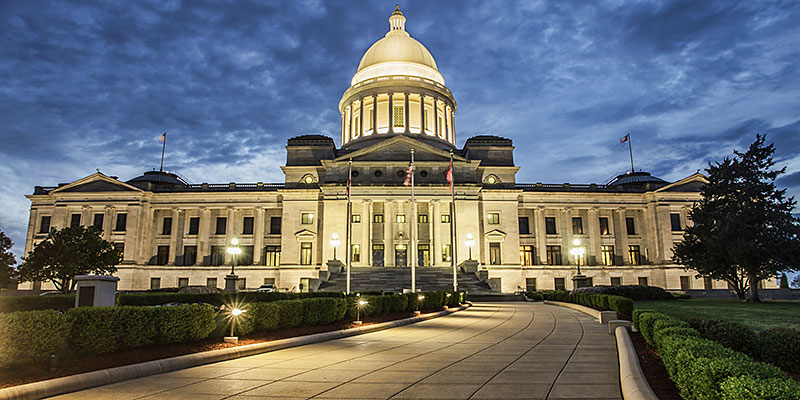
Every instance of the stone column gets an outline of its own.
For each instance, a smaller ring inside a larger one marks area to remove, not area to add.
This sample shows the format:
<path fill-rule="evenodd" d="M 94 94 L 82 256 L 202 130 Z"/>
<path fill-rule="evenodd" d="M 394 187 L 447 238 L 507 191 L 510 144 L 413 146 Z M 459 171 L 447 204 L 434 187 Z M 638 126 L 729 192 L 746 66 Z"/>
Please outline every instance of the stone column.
<path fill-rule="evenodd" d="M 233 206 L 228 206 L 227 209 L 226 227 L 225 242 L 224 247 L 231 245 L 231 240 L 236 236 L 233 231 L 234 231 L 234 226 L 235 210 Z M 232 255 L 226 251 L 225 254 L 225 264 L 229 264 L 232 263 Z M 351 120 L 352 123 L 352 117 Z"/>
<path fill-rule="evenodd" d="M 206 257 L 210 255 L 210 246 L 209 242 L 210 232 L 210 216 L 211 212 L 206 206 L 200 206 L 200 220 L 198 232 L 198 264 L 202 264 Z"/>
<path fill-rule="evenodd" d="M 409 98 L 409 94 L 407 91 L 404 95 L 405 104 L 404 108 L 405 118 L 405 122 L 404 124 L 405 128 L 404 130 L 406 134 L 410 133 L 410 121 Z"/>
<path fill-rule="evenodd" d="M 389 96 L 388 103 L 388 129 L 387 133 L 393 133 L 393 93 L 389 93 L 388 96 Z"/>
<path fill-rule="evenodd" d="M 543 265 L 546 264 L 546 233 L 544 211 L 544 207 L 540 206 L 534 209 L 534 225 L 537 251 L 536 249 L 537 264 Z"/>
<path fill-rule="evenodd" d="M 562 237 L 562 249 L 563 257 L 571 262 L 566 264 L 571 264 L 575 262 L 571 257 L 570 251 L 573 246 L 572 242 L 573 238 L 572 225 L 572 217 L 573 213 L 571 207 L 567 207 L 562 210 L 561 216 L 562 214 L 564 221 L 562 225 L 564 227 L 561 233 Z"/>
<path fill-rule="evenodd" d="M 253 241 L 254 245 L 253 256 L 253 265 L 263 265 L 264 246 L 265 220 L 266 210 L 262 207 L 255 207 L 254 226 L 254 237 Z"/>
<path fill-rule="evenodd" d="M 591 256 L 595 256 L 595 265 L 601 264 L 602 255 L 601 248 L 601 239 L 599 223 L 599 209 L 595 206 L 588 210 L 587 214 L 588 222 L 589 244 L 588 249 L 589 257 L 587 257 L 587 263 Z"/>
<path fill-rule="evenodd" d="M 444 243 L 440 238 L 440 200 L 434 199 L 429 202 L 428 212 L 429 218 L 429 229 L 431 253 L 432 260 L 430 265 L 435 266 L 441 263 L 441 244 Z"/>
<path fill-rule="evenodd" d="M 372 259 L 372 240 L 373 200 L 364 200 L 364 215 L 365 221 L 361 221 L 366 224 L 364 228 L 366 232 L 366 239 L 364 243 L 365 248 L 361 253 L 367 257 L 365 263 L 369 266 L 373 266 Z"/>
<path fill-rule="evenodd" d="M 111 240 L 111 234 L 114 227 L 114 222 L 113 220 L 115 216 L 115 206 L 105 206 L 104 210 L 103 233 L 102 235 L 104 240 L 109 241 Z"/>
<path fill-rule="evenodd" d="M 349 136 L 349 140 L 353 140 L 354 138 L 354 132 L 353 134 L 354 128 L 354 104 L 355 103 L 351 102 L 348 107 L 349 109 L 349 113 L 350 113 L 348 122 L 349 124 L 349 130 L 348 128 Z"/>
<path fill-rule="evenodd" d="M 148 203 L 145 207 L 143 214 L 144 219 L 143 224 L 144 229 L 141 230 L 141 247 L 139 251 L 140 258 L 137 264 L 143 265 L 148 263 L 152 256 L 155 254 L 153 246 L 153 238 L 155 235 L 155 220 L 157 211 L 153 206 Z"/>
<path fill-rule="evenodd" d="M 373 97 L 373 107 L 372 116 L 373 114 L 372 123 L 372 128 L 373 134 L 377 134 L 377 125 L 378 113 L 377 115 L 378 109 L 378 98 L 377 94 L 375 94 L 371 97 Z"/>
<path fill-rule="evenodd" d="M 82 208 L 81 224 L 84 226 L 89 226 L 91 223 L 92 214 L 92 210 L 91 206 L 85 205 Z"/>
<path fill-rule="evenodd" d="M 359 120 L 358 133 L 359 137 L 363 136 L 364 132 L 365 131 L 363 127 L 364 125 L 364 97 L 359 98 L 359 104 L 360 108 L 359 113 Z"/>
<path fill-rule="evenodd" d="M 342 126 L 341 135 L 341 142 L 340 142 L 342 146 L 347 142 L 345 135 L 345 112 L 341 113 L 341 128 Z"/>
<path fill-rule="evenodd" d="M 450 139 L 449 118 L 449 106 L 448 106 L 445 101 L 444 105 L 444 109 L 443 111 L 444 115 L 445 133 L 445 138 L 449 143 Z"/>
<path fill-rule="evenodd" d="M 420 132 L 421 134 L 425 134 L 425 98 L 424 94 L 420 94 Z"/>
<path fill-rule="evenodd" d="M 623 263 L 626 265 L 630 265 L 630 258 L 628 246 L 628 235 L 626 226 L 626 212 L 624 208 L 620 208 L 615 211 L 615 236 L 616 242 L 619 246 L 622 253 Z"/>
<path fill-rule="evenodd" d="M 439 137 L 439 133 L 438 112 L 438 97 L 434 96 L 433 100 L 434 118 L 434 132 L 436 137 Z"/>
<path fill-rule="evenodd" d="M 123 261 L 129 261 L 136 262 L 136 256 L 139 245 L 136 235 L 142 230 L 141 215 L 141 206 L 137 204 L 129 204 L 128 208 L 127 225 L 124 241 L 124 248 Z"/>
<path fill-rule="evenodd" d="M 450 142 L 455 145 L 455 115 L 454 117 L 455 110 L 453 109 L 450 116 L 451 120 L 451 138 Z"/>
<path fill-rule="evenodd" d="M 30 208 L 30 214 L 26 238 L 25 249 L 25 255 L 32 251 L 34 246 L 34 238 L 36 230 L 36 226 L 39 214 L 37 208 Z"/>
<path fill-rule="evenodd" d="M 384 205 L 384 266 L 394 266 L 394 243 L 393 239 L 394 235 L 394 200 L 387 200 Z"/>
<path fill-rule="evenodd" d="M 179 209 L 176 207 L 171 209 L 171 218 L 172 218 L 170 239 L 169 244 L 169 256 L 167 265 L 175 265 L 175 260 L 177 255 L 178 227 L 179 213 Z"/>

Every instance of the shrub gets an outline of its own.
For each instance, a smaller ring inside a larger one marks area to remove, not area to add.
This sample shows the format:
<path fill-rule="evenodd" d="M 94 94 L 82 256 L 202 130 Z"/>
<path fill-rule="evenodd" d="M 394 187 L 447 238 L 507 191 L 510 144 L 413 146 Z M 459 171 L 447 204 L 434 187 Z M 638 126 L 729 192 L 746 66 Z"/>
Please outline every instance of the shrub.
<path fill-rule="evenodd" d="M 40 361 L 46 359 L 52 354 L 59 354 L 67 348 L 67 339 L 70 333 L 71 321 L 55 310 L 38 310 L 36 311 L 16 312 L 0 314 L 0 367 L 6 367 L 18 362 L 31 361 Z"/>
<path fill-rule="evenodd" d="M 66 295 L 28 296 L 0 296 L 0 313 L 20 311 L 47 310 L 58 310 L 63 311 L 74 307 L 75 301 L 75 294 L 68 294 Z"/>
<path fill-rule="evenodd" d="M 731 376 L 721 383 L 722 400 L 793 400 L 800 399 L 800 386 L 795 381 L 785 378 L 759 379 L 749 376 Z"/>
<path fill-rule="evenodd" d="M 759 335 L 761 346 L 759 355 L 766 361 L 774 364 L 785 371 L 793 373 L 800 373 L 800 330 L 788 328 L 772 328 L 762 331 Z"/>
<path fill-rule="evenodd" d="M 196 341 L 208 337 L 215 327 L 214 320 L 215 312 L 213 308 L 205 305 L 185 305 L 181 306 L 172 306 L 158 307 L 156 312 L 153 315 L 158 325 L 157 337 L 161 343 L 179 343 Z"/>
<path fill-rule="evenodd" d="M 279 318 L 279 328 L 291 328 L 299 326 L 303 320 L 304 304 L 299 300 L 283 300 L 275 302 L 279 308 L 278 312 Z"/>
<path fill-rule="evenodd" d="M 663 346 L 662 345 L 663 341 L 668 340 L 668 338 L 675 336 L 684 337 L 700 337 L 697 331 L 688 327 L 682 326 L 669 326 L 661 329 L 655 329 L 652 336 L 656 348 Z M 659 325 L 657 323 L 653 325 Z"/>
<path fill-rule="evenodd" d="M 638 330 L 641 330 L 639 326 L 639 324 L 640 316 L 644 314 L 649 313 L 656 312 L 655 310 L 651 309 L 637 309 L 633 311 L 632 316 L 632 326 Z"/>
<path fill-rule="evenodd" d="M 294 300 L 308 298 L 344 298 L 344 292 L 312 292 L 308 293 L 264 292 L 247 292 L 229 293 L 225 292 L 207 293 L 176 293 L 154 292 L 139 292 L 137 293 L 121 293 L 117 295 L 117 305 L 127 305 L 150 306 L 172 303 L 206 303 L 218 306 L 226 304 L 244 304 L 285 300 Z"/>
<path fill-rule="evenodd" d="M 717 319 L 707 320 L 695 318 L 687 318 L 683 320 L 685 320 L 691 327 L 699 332 L 703 337 L 707 333 L 710 328 L 723 321 Z"/>
<path fill-rule="evenodd" d="M 567 302 L 570 298 L 570 293 L 565 291 L 551 290 L 553 291 L 547 291 L 541 292 L 545 300 L 558 301 L 562 301 Z"/>
<path fill-rule="evenodd" d="M 759 345 L 759 341 L 758 337 L 752 329 L 747 326 L 740 323 L 726 321 L 722 321 L 711 326 L 702 336 L 706 338 L 714 341 L 734 350 L 753 356 L 758 355 Z"/>
<path fill-rule="evenodd" d="M 544 301 L 544 297 L 541 292 L 529 291 L 525 293 L 525 296 L 529 299 L 533 301 Z"/>
<path fill-rule="evenodd" d="M 644 313 L 639 315 L 638 320 L 638 326 L 637 328 L 645 339 L 650 345 L 654 345 L 653 338 L 653 331 L 656 321 L 664 321 L 663 325 L 658 325 L 663 327 L 672 326 L 680 326 L 676 324 L 668 324 L 672 321 L 681 322 L 674 317 L 658 312 L 651 312 L 649 313 Z"/>
<path fill-rule="evenodd" d="M 607 296 L 609 307 L 612 310 L 616 311 L 618 314 L 627 316 L 632 315 L 634 307 L 634 301 L 627 297 L 612 295 Z"/>
<path fill-rule="evenodd" d="M 604 294 L 622 296 L 634 300 L 670 300 L 674 298 L 671 294 L 662 288 L 651 286 L 627 285 L 625 286 L 595 286 L 575 289 L 573 293 L 581 293 Z"/>
<path fill-rule="evenodd" d="M 70 310 L 66 315 L 71 321 L 72 328 L 69 339 L 74 352 L 80 354 L 100 354 L 112 352 L 118 349 L 117 341 L 113 330 L 115 315 L 115 307 L 83 307 Z M 145 324 L 152 321 L 136 321 L 141 324 Z"/>

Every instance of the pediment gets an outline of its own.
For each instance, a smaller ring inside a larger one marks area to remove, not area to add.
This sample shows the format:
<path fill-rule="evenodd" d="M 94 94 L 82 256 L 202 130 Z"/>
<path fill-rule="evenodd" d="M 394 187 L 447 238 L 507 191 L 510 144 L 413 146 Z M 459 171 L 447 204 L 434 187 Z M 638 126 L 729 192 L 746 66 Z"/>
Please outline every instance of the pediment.
<path fill-rule="evenodd" d="M 497 229 L 494 229 L 484 234 L 488 238 L 504 238 L 506 235 L 506 233 Z"/>
<path fill-rule="evenodd" d="M 708 182 L 707 177 L 699 172 L 688 177 L 657 189 L 656 192 L 692 192 L 696 193 L 701 191 L 701 187 Z"/>
<path fill-rule="evenodd" d="M 365 147 L 338 157 L 335 161 L 345 161 L 351 159 L 355 161 L 410 161 L 410 153 L 413 148 L 415 153 L 414 157 L 416 161 L 450 161 L 450 152 L 441 148 L 437 147 L 405 135 L 398 135 L 375 143 Z M 468 161 L 459 155 L 453 155 L 454 160 L 463 161 Z"/>
<path fill-rule="evenodd" d="M 295 233 L 295 235 L 298 240 L 301 239 L 312 239 L 316 237 L 316 233 L 307 229 L 303 229 Z"/>
<path fill-rule="evenodd" d="M 98 172 L 91 175 L 55 189 L 50 193 L 61 192 L 81 192 L 85 193 L 92 192 L 110 192 L 131 191 L 140 192 L 143 190 Z"/>

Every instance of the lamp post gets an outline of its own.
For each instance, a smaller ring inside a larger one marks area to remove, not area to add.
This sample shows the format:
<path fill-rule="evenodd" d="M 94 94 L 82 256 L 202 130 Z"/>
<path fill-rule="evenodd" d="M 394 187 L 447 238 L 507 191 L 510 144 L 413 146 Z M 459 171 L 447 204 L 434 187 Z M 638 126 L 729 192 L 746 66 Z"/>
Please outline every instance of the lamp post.
<path fill-rule="evenodd" d="M 225 291 L 230 292 L 235 292 L 238 290 L 237 285 L 238 277 L 235 272 L 238 255 L 241 254 L 241 248 L 238 247 L 239 242 L 237 238 L 233 238 L 231 241 L 231 246 L 227 248 L 227 252 L 232 255 L 232 261 L 230 274 L 225 276 Z"/>
<path fill-rule="evenodd" d="M 475 241 L 472 234 L 468 233 L 466 236 L 465 245 L 468 247 L 469 251 L 469 260 L 472 260 L 472 248 L 475 244 Z"/>
<path fill-rule="evenodd" d="M 365 307 L 368 303 L 366 300 L 362 300 L 359 298 L 356 305 L 357 315 L 356 320 L 352 323 L 356 325 L 360 325 L 363 323 L 360 319 L 360 309 Z"/>
<path fill-rule="evenodd" d="M 230 336 L 222 338 L 225 343 L 238 343 L 238 337 L 234 335 L 234 327 L 238 322 L 238 317 L 247 311 L 234 306 L 231 309 L 228 317 L 231 325 L 230 330 Z"/>
<path fill-rule="evenodd" d="M 333 233 L 329 242 L 330 244 L 333 248 L 333 259 L 337 261 L 336 251 L 340 243 L 339 237 L 337 233 Z"/>
<path fill-rule="evenodd" d="M 576 288 L 586 286 L 586 277 L 582 274 L 580 269 L 581 265 L 581 261 L 585 253 L 585 249 L 580 245 L 581 243 L 579 239 L 573 239 L 573 247 L 570 251 L 574 258 L 576 262 L 577 268 L 577 274 L 573 278 L 573 283 Z"/>
<path fill-rule="evenodd" d="M 416 310 L 414 311 L 414 315 L 420 315 L 421 313 L 419 309 L 419 303 L 426 297 L 423 295 L 418 295 L 417 297 L 416 306 Z"/>

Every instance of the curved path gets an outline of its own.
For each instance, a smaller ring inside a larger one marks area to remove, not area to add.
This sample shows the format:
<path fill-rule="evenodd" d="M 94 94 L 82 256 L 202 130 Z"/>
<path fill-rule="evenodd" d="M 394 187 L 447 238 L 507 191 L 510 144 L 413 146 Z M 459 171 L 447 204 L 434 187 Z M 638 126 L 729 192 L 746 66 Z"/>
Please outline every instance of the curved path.
<path fill-rule="evenodd" d="M 614 336 L 607 334 L 607 328 L 586 315 L 569 309 L 537 303 L 479 303 L 466 310 L 452 315 L 410 325 L 358 336 L 282 350 L 123 382 L 56 397 L 60 399 L 189 399 L 193 400 L 216 399 L 491 399 L 620 399 L 619 376 Z"/>

